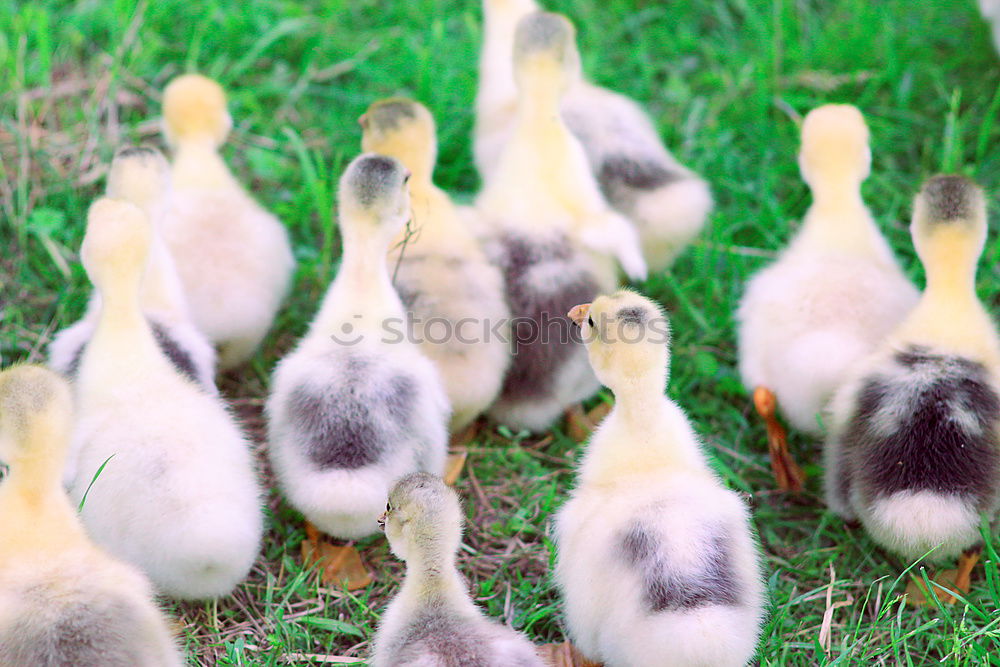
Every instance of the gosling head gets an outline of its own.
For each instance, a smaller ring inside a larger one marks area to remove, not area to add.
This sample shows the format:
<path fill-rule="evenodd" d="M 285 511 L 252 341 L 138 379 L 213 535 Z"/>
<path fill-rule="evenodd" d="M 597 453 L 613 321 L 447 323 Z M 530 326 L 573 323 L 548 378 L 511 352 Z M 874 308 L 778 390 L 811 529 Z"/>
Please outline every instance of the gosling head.
<path fill-rule="evenodd" d="M 826 185 L 858 187 L 870 174 L 871 156 L 868 128 L 860 111 L 855 106 L 830 104 L 819 107 L 808 113 L 801 128 L 801 147 L 799 155 L 800 171 L 805 182 L 813 189 Z"/>
<path fill-rule="evenodd" d="M 57 374 L 40 366 L 18 364 L 0 373 L 0 460 L 14 467 L 28 459 L 55 458 L 61 462 L 71 429 L 72 399 L 68 383 Z"/>
<path fill-rule="evenodd" d="M 173 146 L 186 141 L 209 143 L 216 148 L 224 142 L 232 125 L 232 119 L 226 107 L 225 93 L 220 85 L 211 79 L 197 74 L 186 74 L 173 79 L 164 90 L 163 99 L 163 128 L 166 141 Z"/>
<path fill-rule="evenodd" d="M 430 179 L 436 159 L 437 145 L 435 124 L 431 113 L 420 103 L 404 98 L 392 98 L 374 102 L 358 120 L 363 132 L 362 150 L 396 158 L 421 179 Z"/>
<path fill-rule="evenodd" d="M 105 198 L 94 201 L 89 210 L 86 232 L 81 249 L 82 263 L 91 281 L 104 297 L 137 290 L 147 263 L 152 232 L 146 216 L 138 207 L 129 202 Z"/>
<path fill-rule="evenodd" d="M 515 21 L 520 17 L 527 13 L 538 9 L 538 3 L 534 0 L 484 0 L 483 7 L 485 15 L 491 18 L 500 17 Z"/>
<path fill-rule="evenodd" d="M 410 172 L 395 158 L 369 153 L 365 153 L 354 159 L 348 166 L 340 180 L 339 187 L 339 198 L 341 229 L 345 235 L 360 234 L 390 239 L 400 231 L 410 218 L 410 200 L 408 186 Z"/>
<path fill-rule="evenodd" d="M 923 264 L 931 271 L 937 267 L 963 263 L 973 269 L 983 249 L 988 229 L 985 198 L 981 188 L 969 178 L 959 175 L 936 175 L 925 182 L 915 199 L 911 230 L 914 246 Z"/>
<path fill-rule="evenodd" d="M 141 208 L 152 221 L 158 220 L 170 189 L 170 172 L 168 163 L 162 154 L 154 148 L 141 146 L 137 147 L 131 146 L 119 149 L 114 156 L 109 173 L 106 190 L 106 197 L 130 202 Z"/>
<path fill-rule="evenodd" d="M 519 21 L 515 33 L 513 54 L 515 75 L 519 88 L 532 94 L 552 89 L 561 94 L 576 79 L 580 77 L 581 65 L 575 41 L 575 28 L 566 17 L 555 13 L 536 11 L 525 16 Z"/>
<path fill-rule="evenodd" d="M 427 473 L 411 473 L 399 480 L 390 492 L 385 514 L 380 518 L 393 552 L 400 559 L 409 563 L 415 561 L 433 567 L 438 559 L 446 559 L 454 555 L 460 544 L 463 519 L 459 500 L 455 492 L 445 484 L 441 478 Z"/>
<path fill-rule="evenodd" d="M 608 296 L 600 296 L 591 303 L 577 306 L 567 315 L 580 327 L 592 367 L 599 380 L 616 394 L 637 387 L 654 387 L 661 393 L 666 382 L 669 366 L 669 323 L 659 305 L 647 298 L 629 290 L 622 290 Z"/>

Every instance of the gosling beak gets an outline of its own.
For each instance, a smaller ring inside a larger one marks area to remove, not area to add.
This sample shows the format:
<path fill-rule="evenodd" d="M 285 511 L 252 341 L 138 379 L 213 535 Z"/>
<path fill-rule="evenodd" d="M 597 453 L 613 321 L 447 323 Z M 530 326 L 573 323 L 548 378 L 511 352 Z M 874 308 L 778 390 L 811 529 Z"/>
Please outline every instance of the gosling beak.
<path fill-rule="evenodd" d="M 591 304 L 581 304 L 572 308 L 567 315 L 577 326 L 581 326 L 588 316 Z"/>
<path fill-rule="evenodd" d="M 386 521 L 387 513 L 383 512 L 377 520 L 381 530 L 385 530 Z"/>
<path fill-rule="evenodd" d="M 368 118 L 368 114 L 364 112 L 358 119 L 358 123 L 363 129 L 367 128 Z"/>

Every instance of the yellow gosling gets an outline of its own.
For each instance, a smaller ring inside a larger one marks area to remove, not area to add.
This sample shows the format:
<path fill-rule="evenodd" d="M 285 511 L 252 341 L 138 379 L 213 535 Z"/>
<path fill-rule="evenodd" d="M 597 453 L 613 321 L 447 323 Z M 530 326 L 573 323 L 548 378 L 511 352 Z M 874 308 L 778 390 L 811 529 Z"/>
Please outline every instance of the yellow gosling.
<path fill-rule="evenodd" d="M 416 101 L 394 98 L 375 102 L 360 119 L 363 130 L 362 149 L 396 158 L 410 171 L 411 221 L 393 240 L 387 259 L 394 285 L 412 322 L 412 333 L 422 351 L 439 370 L 452 407 L 450 430 L 453 434 L 467 426 L 497 398 L 510 360 L 509 325 L 510 312 L 505 300 L 503 279 L 499 269 L 489 262 L 476 237 L 447 194 L 432 182 L 437 150 L 435 123 L 429 111 Z"/>
<path fill-rule="evenodd" d="M 288 499 L 317 528 L 337 538 L 356 539 L 378 532 L 377 518 L 396 479 L 416 471 L 444 474 L 450 408 L 441 378 L 433 363 L 392 324 L 405 321 L 404 307 L 393 287 L 385 259 L 390 244 L 411 217 L 406 168 L 394 158 L 365 153 L 351 161 L 339 183 L 339 218 L 344 250 L 340 268 L 305 336 L 275 368 L 266 405 L 270 458 L 281 488 Z"/>
<path fill-rule="evenodd" d="M 82 355 L 75 383 L 77 414 L 73 437 L 74 450 L 67 471 L 70 498 L 77 503 L 87 494 L 81 517 L 93 540 L 113 554 L 141 568 L 161 592 L 177 598 L 203 599 L 227 595 L 246 575 L 256 557 L 262 532 L 261 500 L 248 442 L 222 402 L 176 368 L 157 342 L 155 332 L 139 308 L 139 295 L 154 233 L 142 210 L 126 202 L 102 198 L 92 204 L 80 257 L 101 301 L 95 330 Z"/>
<path fill-rule="evenodd" d="M 928 555 L 933 561 L 962 556 L 966 580 L 959 587 L 968 590 L 968 562 L 974 562 L 980 543 L 980 514 L 994 520 L 1000 507 L 1000 346 L 996 326 L 977 297 L 975 287 L 976 268 L 987 234 L 986 209 L 982 189 L 964 176 L 942 175 L 929 179 L 916 197 L 911 230 L 914 245 L 926 271 L 927 284 L 917 306 L 873 353 L 856 366 L 834 398 L 832 428 L 826 444 L 826 493 L 829 506 L 847 520 L 860 520 L 876 543 L 910 561 Z"/>
<path fill-rule="evenodd" d="M 282 224 L 255 201 L 233 176 L 218 152 L 232 125 L 221 85 L 194 73 L 175 78 L 163 92 L 163 132 L 173 152 L 172 172 L 174 185 L 173 215 L 169 216 L 164 235 L 175 261 L 196 325 L 220 349 L 219 363 L 223 369 L 233 368 L 250 358 L 266 334 L 288 290 L 295 265 L 287 233 Z"/>
<path fill-rule="evenodd" d="M 545 430 L 568 408 L 593 394 L 600 387 L 564 314 L 575 304 L 593 299 L 599 292 L 613 290 L 618 284 L 616 262 L 635 278 L 645 277 L 645 265 L 635 231 L 627 221 L 609 207 L 589 169 L 583 149 L 561 119 L 558 106 L 576 62 L 573 27 L 563 16 L 536 12 L 523 19 L 517 27 L 514 52 L 515 73 L 519 92 L 517 118 L 511 139 L 506 145 L 495 177 L 489 181 L 475 203 L 485 226 L 487 255 L 501 268 L 512 316 L 518 324 L 512 332 L 514 358 L 499 398 L 489 411 L 490 417 L 515 429 Z"/>
<path fill-rule="evenodd" d="M 654 125 L 644 110 L 632 99 L 590 83 L 582 74 L 578 57 L 569 74 L 567 89 L 559 105 L 565 123 L 582 145 L 592 172 L 609 204 L 633 222 L 639 234 L 646 263 L 653 272 L 664 271 L 701 230 L 714 203 L 707 182 L 681 164 L 665 147 Z M 479 65 L 479 85 L 477 95 L 474 151 L 477 165 L 484 182 L 489 183 L 496 174 L 504 148 L 513 133 L 517 115 L 517 89 L 512 55 L 518 22 L 539 8 L 535 0 L 483 0 L 484 40 Z"/>
<path fill-rule="evenodd" d="M 381 519 L 393 553 L 406 562 L 406 575 L 400 590 L 383 614 L 374 641 L 372 667 L 418 667 L 426 665 L 460 665 L 464 667 L 545 667 L 530 642 L 517 632 L 487 619 L 471 599 L 456 564 L 456 553 L 460 545 L 462 529 L 462 511 L 457 495 L 438 477 L 424 473 L 413 473 L 399 480 L 390 492 L 386 510 Z"/>
<path fill-rule="evenodd" d="M 804 477 L 788 451 L 784 432 L 774 413 L 776 405 L 795 428 L 814 435 L 823 434 L 823 418 L 832 394 L 843 381 L 850 366 L 872 351 L 915 305 L 918 293 L 903 273 L 860 196 L 861 183 L 869 176 L 871 159 L 868 129 L 860 112 L 851 105 L 827 105 L 809 112 L 803 124 L 799 166 L 814 200 L 797 232 L 775 262 L 754 275 L 748 283 L 738 311 L 740 372 L 745 386 L 754 393 L 755 405 L 768 424 L 768 443 L 777 484 L 782 490 L 801 490 Z"/>
<path fill-rule="evenodd" d="M 72 425 L 72 398 L 67 383 L 54 373 L 36 366 L 16 366 L 0 373 L 0 460 L 9 465 L 9 473 L 0 486 L 0 517 L 5 535 L 0 542 L 0 663 L 8 667 L 35 667 L 39 665 L 86 665 L 180 667 L 184 662 L 155 603 L 151 586 L 138 570 L 109 556 L 89 541 L 60 483 Z"/>
<path fill-rule="evenodd" d="M 572 641 L 587 658 L 610 667 L 653 667 L 691 665 L 744 666 L 755 654 L 765 603 L 759 551 L 752 534 L 748 509 L 738 494 L 725 488 L 707 464 L 699 440 L 682 409 L 664 395 L 669 365 L 669 324 L 657 304 L 631 291 L 621 291 L 575 308 L 570 314 L 582 329 L 590 361 L 600 381 L 615 393 L 615 407 L 593 433 L 578 469 L 577 485 L 554 519 L 557 556 L 555 580 L 562 593 L 568 630 Z"/>
<path fill-rule="evenodd" d="M 117 152 L 111 165 L 106 191 L 107 198 L 133 203 L 143 211 L 152 225 L 149 259 L 143 276 L 140 297 L 141 306 L 161 349 L 179 371 L 195 380 L 209 393 L 215 394 L 215 349 L 193 323 L 185 294 L 172 257 L 163 240 L 163 232 L 167 217 L 171 214 L 172 189 L 168 163 L 156 149 L 141 147 L 125 147 Z M 99 296 L 95 290 L 91 295 L 85 316 L 57 334 L 49 348 L 49 367 L 71 378 L 75 376 L 85 346 L 93 334 L 100 308 Z"/>

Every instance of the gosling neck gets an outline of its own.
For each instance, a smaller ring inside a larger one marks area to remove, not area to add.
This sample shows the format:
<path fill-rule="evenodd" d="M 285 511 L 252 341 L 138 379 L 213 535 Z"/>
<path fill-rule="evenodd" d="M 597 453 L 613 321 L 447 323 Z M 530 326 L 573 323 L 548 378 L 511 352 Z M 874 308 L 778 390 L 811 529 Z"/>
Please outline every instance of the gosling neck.
<path fill-rule="evenodd" d="M 649 373 L 619 381 L 612 389 L 615 396 L 616 406 L 626 423 L 634 425 L 641 425 L 648 424 L 650 417 L 659 413 L 663 402 L 666 382 L 666 372 L 658 373 Z"/>
<path fill-rule="evenodd" d="M 824 248 L 845 250 L 853 252 L 877 252 L 881 242 L 881 237 L 868 209 L 861 196 L 859 182 L 855 179 L 827 179 L 811 187 L 813 201 L 804 219 L 801 235 Z"/>
<path fill-rule="evenodd" d="M 346 232 L 343 235 L 343 255 L 338 280 L 343 276 L 344 280 L 356 286 L 362 287 L 366 285 L 377 288 L 379 292 L 391 291 L 390 277 L 385 267 L 384 258 L 390 242 L 381 234 L 364 231 Z"/>
<path fill-rule="evenodd" d="M 428 145 L 423 139 L 415 139 L 408 142 L 405 136 L 381 150 L 376 149 L 372 151 L 393 157 L 400 161 L 411 173 L 409 184 L 411 191 L 417 184 L 428 188 L 432 182 L 436 158 L 436 152 L 433 145 Z"/>
<path fill-rule="evenodd" d="M 9 476 L 0 486 L 0 516 L 4 516 L 4 530 L 18 537 L 7 544 L 0 544 L 0 559 L 11 553 L 10 549 L 31 551 L 37 554 L 36 545 L 43 544 L 50 547 L 58 543 L 78 544 L 83 534 L 83 529 L 62 485 L 62 456 L 54 456 L 55 451 L 49 451 L 29 457 L 23 457 L 11 462 Z"/>
<path fill-rule="evenodd" d="M 212 136 L 196 135 L 176 140 L 172 170 L 174 186 L 185 188 L 207 188 L 223 186 L 235 186 L 236 183 L 219 153 L 217 142 Z"/>
<path fill-rule="evenodd" d="M 415 553 L 408 558 L 403 590 L 408 599 L 421 601 L 427 603 L 453 602 L 466 600 L 464 584 L 458 572 L 454 552 L 441 553 Z"/>
<path fill-rule="evenodd" d="M 99 288 L 101 310 L 96 333 L 105 333 L 112 330 L 121 330 L 145 323 L 140 303 L 138 284 L 142 282 L 142 276 L 120 276 L 114 278 L 109 285 Z"/>
<path fill-rule="evenodd" d="M 517 25 L 522 17 L 537 8 L 537 4 L 532 0 L 483 0 L 483 43 L 481 61 L 481 68 L 502 68 L 513 85 L 512 62 L 513 43 Z"/>
<path fill-rule="evenodd" d="M 347 321 L 354 327 L 381 327 L 387 318 L 401 318 L 403 314 L 402 306 L 393 286 L 386 259 L 390 241 L 381 230 L 357 230 L 353 223 L 341 224 L 343 247 L 341 264 L 333 284 L 328 292 L 317 320 L 317 326 L 325 333 Z M 375 224 L 368 221 L 360 221 L 361 226 Z"/>
<path fill-rule="evenodd" d="M 812 197 L 812 204 L 809 210 L 809 218 L 814 219 L 823 219 L 834 217 L 837 225 L 851 224 L 856 221 L 867 220 L 868 212 L 860 192 L 860 182 L 853 178 L 840 177 L 838 178 L 826 178 L 815 184 L 810 185 Z"/>
<path fill-rule="evenodd" d="M 151 243 L 148 267 L 142 283 L 142 290 L 140 300 L 145 309 L 158 311 L 161 315 L 166 313 L 173 317 L 187 316 L 187 307 L 174 263 L 166 244 L 158 233 L 154 233 Z"/>
<path fill-rule="evenodd" d="M 435 190 L 436 186 L 433 182 L 433 164 L 417 163 L 411 160 L 403 163 L 411 170 L 411 177 L 408 183 L 409 190 L 412 198 L 420 195 L 424 195 L 430 191 Z"/>
<path fill-rule="evenodd" d="M 522 72 L 517 112 L 518 126 L 539 129 L 547 129 L 564 126 L 561 116 L 560 106 L 563 93 L 559 84 L 553 77 L 541 72 Z"/>
<path fill-rule="evenodd" d="M 394 237 L 387 254 L 392 258 L 398 257 L 400 253 L 406 253 L 409 246 L 411 251 L 414 244 L 421 244 L 429 238 L 436 238 L 440 230 L 436 228 L 439 222 L 439 216 L 435 216 L 436 188 L 429 180 L 421 179 L 414 173 L 410 180 L 409 185 L 411 208 L 411 217 L 410 224 L 399 230 Z"/>
<path fill-rule="evenodd" d="M 972 303 L 978 304 L 975 281 L 979 254 L 967 239 L 960 238 L 958 232 L 951 234 L 949 230 L 941 230 L 939 239 L 921 255 L 926 275 L 926 286 L 923 299 L 931 303 L 943 306 L 962 307 Z"/>
<path fill-rule="evenodd" d="M 587 452 L 580 475 L 590 482 L 619 484 L 635 475 L 645 475 L 657 469 L 685 469 L 697 474 L 706 474 L 708 469 L 696 437 L 685 416 L 664 394 L 666 376 L 651 373 L 613 387 L 617 403 L 607 419 L 608 427 L 595 433 Z"/>

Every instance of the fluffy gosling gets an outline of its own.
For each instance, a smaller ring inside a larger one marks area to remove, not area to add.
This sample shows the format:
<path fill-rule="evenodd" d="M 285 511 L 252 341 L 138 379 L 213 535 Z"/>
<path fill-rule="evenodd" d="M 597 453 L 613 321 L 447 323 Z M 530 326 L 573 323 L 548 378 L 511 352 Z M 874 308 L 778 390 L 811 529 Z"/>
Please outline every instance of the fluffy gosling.
<path fill-rule="evenodd" d="M 395 238 L 387 259 L 395 287 L 411 317 L 421 351 L 435 364 L 441 374 L 453 410 L 449 430 L 455 434 L 481 414 L 497 397 L 510 362 L 509 329 L 505 324 L 510 318 L 499 269 L 489 262 L 477 239 L 447 194 L 435 186 L 432 179 L 437 150 L 434 119 L 424 106 L 408 99 L 394 98 L 375 102 L 362 117 L 362 149 L 399 159 L 411 173 L 409 184 L 412 208 L 411 223 Z"/>
<path fill-rule="evenodd" d="M 810 112 L 803 123 L 799 163 L 802 175 L 812 192 L 813 202 L 797 232 L 775 262 L 754 275 L 748 283 L 737 313 L 740 372 L 745 386 L 754 393 L 754 404 L 767 423 L 769 448 L 776 481 L 782 490 L 801 490 L 805 478 L 789 453 L 784 431 L 775 416 L 775 404 L 795 428 L 814 435 L 823 434 L 822 421 L 834 391 L 842 384 L 850 367 L 872 351 L 915 305 L 918 294 L 901 269 L 861 197 L 860 186 L 870 173 L 871 157 L 868 129 L 860 112 L 851 105 L 825 105 Z"/>
<path fill-rule="evenodd" d="M 446 453 L 449 406 L 439 372 L 414 343 L 392 327 L 405 323 L 404 307 L 392 285 L 386 263 L 387 248 L 411 216 L 407 187 L 408 171 L 394 158 L 363 153 L 346 168 L 339 185 L 340 225 L 344 250 L 340 268 L 304 338 L 276 367 L 267 404 L 269 453 L 279 484 L 291 503 L 322 531 L 340 538 L 355 539 L 377 532 L 374 520 L 384 505 L 393 481 L 416 470 L 443 473 Z"/>
<path fill-rule="evenodd" d="M 463 516 L 457 495 L 438 477 L 425 473 L 412 473 L 397 482 L 390 493 L 386 510 L 379 521 L 383 525 L 393 553 L 406 562 L 407 570 L 403 585 L 382 616 L 374 642 L 372 667 L 416 667 L 430 665 L 438 667 L 545 667 L 529 641 L 511 629 L 486 619 L 470 598 L 455 561 L 461 538 Z"/>
<path fill-rule="evenodd" d="M 615 393 L 615 406 L 590 439 L 579 468 L 577 485 L 554 519 L 558 558 L 554 577 L 562 593 L 569 635 L 584 655 L 609 667 L 722 666 L 746 665 L 755 652 L 765 605 L 759 551 L 752 536 L 749 511 L 739 495 L 725 488 L 707 464 L 698 439 L 681 408 L 663 394 L 669 368 L 668 321 L 655 303 L 633 292 L 621 291 L 575 308 L 570 314 L 582 329 L 590 360 L 601 382 Z"/>
<path fill-rule="evenodd" d="M 617 261 L 633 279 L 645 278 L 645 266 L 637 235 L 629 223 L 606 204 L 591 173 L 582 147 L 562 121 L 558 106 L 576 62 L 572 25 L 559 14 L 534 13 L 518 25 L 514 51 L 515 73 L 519 91 L 517 119 L 511 140 L 506 144 L 495 179 L 490 180 L 476 202 L 487 230 L 486 252 L 501 268 L 513 320 L 514 357 L 498 399 L 488 412 L 496 420 L 514 428 L 539 432 L 549 427 L 565 410 L 593 394 L 599 387 L 571 324 L 565 318 L 566 310 L 618 286 Z"/>
<path fill-rule="evenodd" d="M 172 193 L 168 163 L 159 151 L 146 147 L 124 147 L 117 152 L 110 167 L 106 190 L 106 197 L 131 203 L 143 210 L 153 227 L 149 259 L 142 281 L 141 305 L 162 351 L 179 371 L 198 382 L 206 391 L 215 394 L 217 390 L 214 382 L 216 357 L 214 348 L 193 323 L 185 294 L 172 257 L 163 240 L 163 231 L 170 212 Z M 49 348 L 49 367 L 72 379 L 76 374 L 84 348 L 94 331 L 100 308 L 99 294 L 95 290 L 91 295 L 85 316 L 56 335 Z"/>
<path fill-rule="evenodd" d="M 262 532 L 261 500 L 249 444 L 220 398 L 209 394 L 173 366 L 157 344 L 155 334 L 139 308 L 140 285 L 152 242 L 152 229 L 139 208 L 125 202 L 101 198 L 91 206 L 81 255 L 87 274 L 101 298 L 97 326 L 82 356 L 74 385 L 77 409 L 72 455 L 67 472 L 71 499 L 78 504 L 87 496 L 80 516 L 93 540 L 113 554 L 141 568 L 160 591 L 177 598 L 202 599 L 226 595 L 246 576 L 256 557 Z"/>
<path fill-rule="evenodd" d="M 288 290 L 295 267 L 287 232 L 281 223 L 254 200 L 233 176 L 218 152 L 232 125 L 223 89 L 214 81 L 193 73 L 173 79 L 163 92 L 163 133 L 173 153 L 174 207 L 164 234 L 177 266 L 197 326 L 219 349 L 220 368 L 229 369 L 248 360 L 266 334 Z"/>
<path fill-rule="evenodd" d="M 892 552 L 912 561 L 929 553 L 930 560 L 950 559 L 964 552 L 967 560 L 980 542 L 980 513 L 994 520 L 1000 508 L 1000 343 L 995 324 L 977 297 L 975 286 L 976 268 L 988 232 L 983 190 L 964 176 L 941 175 L 927 181 L 916 198 L 911 228 L 914 246 L 926 270 L 927 283 L 918 305 L 871 355 L 856 366 L 833 400 L 833 422 L 826 448 L 826 493 L 829 507 L 848 520 L 859 519 L 875 541 Z"/>
<path fill-rule="evenodd" d="M 90 542 L 64 492 L 60 478 L 70 436 L 72 417 L 72 398 L 67 383 L 52 372 L 33 366 L 16 366 L 0 373 L 0 459 L 9 465 L 9 473 L 0 486 L 0 518 L 5 536 L 0 541 L 0 664 L 9 667 L 59 667 L 65 665 L 100 665 L 110 667 L 180 667 L 184 662 L 155 603 L 150 584 L 137 570 L 110 557 Z"/>
<path fill-rule="evenodd" d="M 665 147 L 649 116 L 633 99 L 587 82 L 577 59 L 567 90 L 560 107 L 567 126 L 580 141 L 603 194 L 615 209 L 632 220 L 639 232 L 645 259 L 651 271 L 663 271 L 701 230 L 713 205 L 710 189 L 705 181 L 689 169 L 681 165 Z M 517 90 L 511 55 L 518 22 L 540 8 L 534 0 L 483 0 L 484 38 L 479 66 L 474 149 L 477 166 L 485 183 L 493 178 L 505 145 L 510 139 L 516 118 Z"/>

